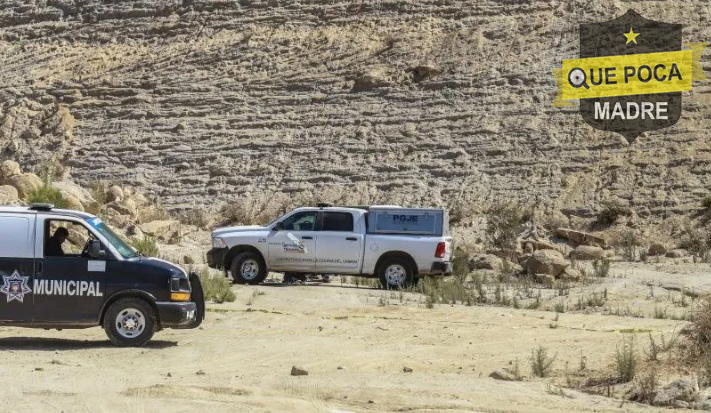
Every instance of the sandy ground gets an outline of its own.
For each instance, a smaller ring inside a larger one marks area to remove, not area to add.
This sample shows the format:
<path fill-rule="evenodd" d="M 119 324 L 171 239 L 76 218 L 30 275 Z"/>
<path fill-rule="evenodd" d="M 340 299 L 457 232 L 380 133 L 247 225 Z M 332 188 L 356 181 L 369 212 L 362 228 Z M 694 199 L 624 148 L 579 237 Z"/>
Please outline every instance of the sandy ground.
<path fill-rule="evenodd" d="M 643 341 L 649 332 L 669 334 L 683 325 L 683 321 L 603 315 L 599 312 L 562 314 L 551 329 L 555 312 L 495 307 L 475 307 L 440 305 L 427 309 L 420 295 L 390 293 L 344 285 L 337 280 L 332 284 L 237 286 L 235 303 L 211 304 L 204 326 L 196 330 L 169 330 L 158 332 L 147 349 L 112 348 L 101 329 L 50 331 L 4 327 L 0 332 L 1 367 L 4 385 L 0 393 L 0 411 L 82 411 L 181 412 L 207 411 L 274 412 L 376 412 L 388 411 L 447 412 L 529 412 L 576 411 L 580 412 L 651 411 L 655 408 L 565 389 L 561 393 L 555 385 L 563 382 L 565 368 L 574 370 L 584 354 L 589 370 L 607 372 L 623 335 L 635 330 Z M 544 345 L 557 355 L 554 378 L 532 380 L 528 360 L 535 346 Z M 621 267 L 623 274 L 608 281 L 612 287 L 662 279 L 651 264 L 643 271 L 639 266 Z M 492 371 L 518 359 L 525 382 L 498 381 L 488 377 Z M 293 364 L 309 371 L 309 376 L 292 377 L 289 372 Z M 697 289 L 703 286 L 700 275 L 687 271 Z M 709 274 L 707 266 L 696 271 Z"/>

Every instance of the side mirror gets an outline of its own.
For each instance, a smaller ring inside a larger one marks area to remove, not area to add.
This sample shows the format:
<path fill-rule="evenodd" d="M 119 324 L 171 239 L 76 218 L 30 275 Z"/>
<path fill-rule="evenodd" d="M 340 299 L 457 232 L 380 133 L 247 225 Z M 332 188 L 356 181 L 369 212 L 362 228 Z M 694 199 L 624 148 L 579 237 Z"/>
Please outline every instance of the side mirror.
<path fill-rule="evenodd" d="M 272 231 L 280 231 L 284 230 L 284 226 L 283 222 L 278 222 L 272 227 Z"/>
<path fill-rule="evenodd" d="M 91 258 L 100 258 L 105 256 L 106 255 L 105 251 L 101 250 L 101 242 L 98 240 L 90 240 L 89 248 L 88 253 Z"/>

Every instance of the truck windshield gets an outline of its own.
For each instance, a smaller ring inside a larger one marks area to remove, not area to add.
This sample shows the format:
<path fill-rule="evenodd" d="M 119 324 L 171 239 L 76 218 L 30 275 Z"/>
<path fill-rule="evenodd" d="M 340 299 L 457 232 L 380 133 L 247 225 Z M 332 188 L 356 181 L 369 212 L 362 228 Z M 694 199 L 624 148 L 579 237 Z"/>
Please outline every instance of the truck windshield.
<path fill-rule="evenodd" d="M 88 219 L 89 224 L 106 238 L 109 243 L 116 248 L 121 255 L 125 258 L 131 258 L 139 255 L 137 251 L 127 244 L 116 234 L 98 218 Z"/>

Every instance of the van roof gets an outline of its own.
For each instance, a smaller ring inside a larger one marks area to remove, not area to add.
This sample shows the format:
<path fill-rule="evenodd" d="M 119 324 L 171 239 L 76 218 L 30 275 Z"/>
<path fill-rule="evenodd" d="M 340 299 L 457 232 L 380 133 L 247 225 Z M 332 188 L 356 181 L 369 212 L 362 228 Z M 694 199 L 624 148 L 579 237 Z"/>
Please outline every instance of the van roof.
<path fill-rule="evenodd" d="M 95 218 L 95 216 L 91 214 L 79 211 L 74 210 L 58 209 L 53 208 L 48 210 L 41 210 L 31 209 L 31 207 L 19 206 L 0 206 L 0 214 L 6 213 L 21 214 L 34 214 L 41 213 L 49 215 L 59 215 L 70 216 L 84 219 L 86 220 Z"/>

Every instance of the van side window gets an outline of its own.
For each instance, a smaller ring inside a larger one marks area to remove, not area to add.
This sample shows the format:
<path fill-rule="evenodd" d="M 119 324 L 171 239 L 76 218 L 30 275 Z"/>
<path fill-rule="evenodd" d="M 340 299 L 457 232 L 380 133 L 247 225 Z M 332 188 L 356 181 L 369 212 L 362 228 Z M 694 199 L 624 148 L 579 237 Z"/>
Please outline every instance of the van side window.
<path fill-rule="evenodd" d="M 324 212 L 323 221 L 322 231 L 331 231 L 352 232 L 354 225 L 353 220 L 353 216 L 351 213 L 335 212 Z"/>
<path fill-rule="evenodd" d="M 71 221 L 55 220 L 47 220 L 45 223 L 45 229 L 44 256 L 49 257 L 60 257 L 64 256 L 71 257 L 83 256 L 89 240 L 93 238 L 87 228 L 80 224 Z"/>
<path fill-rule="evenodd" d="M 29 237 L 30 218 L 26 217 L 7 216 L 5 217 L 0 217 L 0 257 L 24 258 L 33 257 L 34 253 L 32 248 L 28 248 L 31 244 Z"/>

